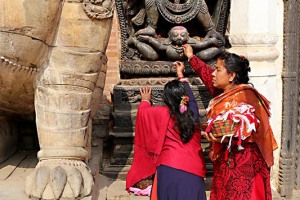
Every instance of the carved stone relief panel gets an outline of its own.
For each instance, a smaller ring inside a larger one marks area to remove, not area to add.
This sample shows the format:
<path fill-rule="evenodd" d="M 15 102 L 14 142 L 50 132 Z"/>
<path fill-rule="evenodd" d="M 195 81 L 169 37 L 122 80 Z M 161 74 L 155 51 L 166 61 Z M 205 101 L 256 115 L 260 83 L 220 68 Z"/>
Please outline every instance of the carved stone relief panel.
<path fill-rule="evenodd" d="M 114 176 L 125 177 L 126 171 L 126 167 L 121 169 L 120 166 L 129 166 L 132 159 L 132 150 L 136 112 L 140 101 L 139 89 L 144 86 L 152 86 L 152 99 L 154 105 L 163 105 L 161 97 L 165 83 L 175 78 L 176 74 L 172 64 L 176 59 L 185 62 L 186 67 L 185 72 L 185 76 L 189 78 L 191 87 L 198 104 L 201 117 L 201 121 L 205 119 L 205 110 L 211 97 L 199 77 L 197 77 L 184 56 L 182 45 L 188 43 L 193 47 L 196 55 L 209 63 L 214 61 L 214 57 L 219 53 L 223 51 L 228 44 L 224 38 L 228 19 L 230 4 L 230 0 L 214 0 L 210 1 L 198 0 L 115 0 L 120 26 L 122 47 L 121 50 L 121 62 L 119 67 L 121 78 L 120 82 L 114 87 L 113 96 L 113 120 L 107 147 L 105 157 L 102 167 L 102 173 Z"/>
<path fill-rule="evenodd" d="M 299 176 L 300 168 L 300 156 L 299 152 L 300 136 L 299 120 L 300 118 L 299 109 L 294 109 L 299 107 L 299 82 L 300 72 L 299 68 L 300 62 L 300 50 L 299 46 L 300 38 L 299 31 L 300 33 L 300 6 L 299 1 L 293 0 L 289 0 L 284 2 L 284 54 L 284 58 L 282 78 L 283 84 L 283 103 L 282 120 L 281 144 L 279 166 L 279 180 L 278 189 L 281 196 L 290 199 L 293 195 L 293 189 L 300 189 L 300 180 Z"/>
<path fill-rule="evenodd" d="M 230 0 L 224 0 L 223 1 L 217 0 L 210 1 L 198 0 L 145 0 L 141 1 L 133 0 L 116 0 L 117 11 L 119 18 L 122 37 L 122 61 L 133 60 L 180 60 L 185 59 L 180 55 L 182 52 L 182 44 L 187 43 L 191 44 L 197 52 L 203 52 L 196 55 L 202 58 L 208 60 L 212 58 L 221 51 L 225 45 L 225 41 L 218 42 L 215 40 L 221 40 L 220 35 L 225 35 L 230 7 Z M 172 36 L 172 28 L 179 26 L 185 27 L 188 36 L 181 41 L 177 40 L 179 38 Z"/>

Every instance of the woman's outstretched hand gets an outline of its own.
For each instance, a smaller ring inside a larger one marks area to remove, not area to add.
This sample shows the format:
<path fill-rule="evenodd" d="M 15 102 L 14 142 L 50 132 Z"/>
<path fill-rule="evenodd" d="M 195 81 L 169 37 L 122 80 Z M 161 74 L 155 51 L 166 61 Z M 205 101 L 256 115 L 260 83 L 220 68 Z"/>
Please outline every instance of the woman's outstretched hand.
<path fill-rule="evenodd" d="M 185 68 L 184 64 L 183 63 L 179 61 L 175 61 L 174 63 L 173 61 L 173 66 L 175 69 L 177 74 L 177 78 L 179 78 L 179 79 L 184 77 L 183 72 Z"/>
<path fill-rule="evenodd" d="M 188 60 L 194 55 L 193 52 L 193 48 L 188 44 L 184 44 L 183 46 L 183 50 L 185 55 L 188 59 Z"/>
<path fill-rule="evenodd" d="M 175 61 L 173 64 L 174 69 L 175 68 L 177 75 L 178 80 L 182 82 L 188 82 L 188 79 L 186 78 L 184 78 L 184 74 L 183 74 L 185 67 L 183 63 L 179 61 Z"/>
<path fill-rule="evenodd" d="M 152 87 L 150 87 L 148 88 L 147 86 L 145 87 L 140 88 L 141 99 L 144 100 L 151 102 L 149 101 L 151 101 L 151 97 Z"/>

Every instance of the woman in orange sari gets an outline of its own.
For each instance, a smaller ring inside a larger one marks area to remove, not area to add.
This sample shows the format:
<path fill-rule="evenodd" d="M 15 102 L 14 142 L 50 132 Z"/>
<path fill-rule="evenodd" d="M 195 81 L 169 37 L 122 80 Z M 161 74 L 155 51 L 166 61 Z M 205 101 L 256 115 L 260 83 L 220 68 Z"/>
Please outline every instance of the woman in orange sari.
<path fill-rule="evenodd" d="M 198 74 L 209 91 L 214 97 L 210 102 L 207 111 L 207 119 L 214 119 L 233 109 L 242 104 L 251 106 L 258 123 L 249 134 L 242 137 L 238 136 L 234 136 L 230 138 L 216 138 L 210 133 L 205 132 L 205 136 L 211 145 L 210 155 L 213 165 L 213 173 L 212 186 L 210 196 L 210 200 L 268 200 L 272 199 L 270 183 L 270 168 L 273 164 L 273 152 L 277 146 L 269 121 L 270 113 L 270 104 L 268 100 L 254 88 L 248 84 L 249 79 L 248 72 L 250 71 L 249 62 L 245 57 L 237 55 L 233 53 L 224 52 L 218 56 L 214 69 L 194 55 L 192 47 L 188 45 L 184 45 L 184 52 L 195 72 Z M 183 63 L 177 63 L 182 70 L 184 69 Z"/>

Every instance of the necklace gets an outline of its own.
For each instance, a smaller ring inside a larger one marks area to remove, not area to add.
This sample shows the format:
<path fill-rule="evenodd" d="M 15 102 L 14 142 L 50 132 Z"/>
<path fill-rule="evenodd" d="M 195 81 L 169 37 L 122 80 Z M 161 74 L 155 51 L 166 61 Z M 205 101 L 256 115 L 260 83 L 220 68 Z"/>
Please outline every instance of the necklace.
<path fill-rule="evenodd" d="M 181 46 L 175 45 L 177 46 L 171 45 L 172 48 L 175 49 L 176 53 L 180 55 L 181 57 L 183 54 L 183 47 Z"/>

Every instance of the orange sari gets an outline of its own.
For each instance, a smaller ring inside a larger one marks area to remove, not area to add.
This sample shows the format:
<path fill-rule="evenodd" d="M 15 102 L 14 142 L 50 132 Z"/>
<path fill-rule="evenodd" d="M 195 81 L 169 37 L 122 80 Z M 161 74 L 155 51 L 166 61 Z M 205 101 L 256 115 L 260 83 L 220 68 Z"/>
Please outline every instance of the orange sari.
<path fill-rule="evenodd" d="M 231 200 L 272 200 L 272 195 L 270 183 L 270 168 L 273 164 L 273 152 L 277 147 L 277 145 L 269 122 L 270 112 L 269 102 L 267 99 L 251 86 L 242 84 L 244 85 L 238 85 L 226 92 L 212 99 L 208 107 L 207 117 L 212 118 L 235 107 L 241 103 L 249 104 L 255 108 L 254 114 L 260 121 L 255 132 L 252 132 L 250 136 L 243 141 L 243 145 L 244 149 L 240 151 L 236 148 L 230 148 L 229 152 L 227 149 L 227 144 L 221 143 L 211 143 L 210 157 L 213 163 L 213 178 L 210 196 L 210 200 L 222 200 L 226 199 Z M 234 140 L 232 146 L 238 145 L 238 141 Z"/>
<path fill-rule="evenodd" d="M 216 97 L 212 99 L 209 104 L 208 109 L 207 118 L 213 118 L 221 113 L 225 112 L 236 106 L 240 103 L 246 103 L 252 105 L 255 109 L 255 115 L 259 120 L 260 122 L 256 132 L 253 132 L 251 136 L 247 140 L 248 142 L 252 142 L 257 144 L 269 168 L 274 164 L 273 151 L 277 148 L 277 144 L 274 137 L 273 132 L 271 128 L 269 120 L 270 114 L 270 102 L 261 94 L 257 90 L 250 86 L 245 84 L 241 84 L 236 86 L 227 92 L 223 93 Z M 225 144 L 217 143 L 213 143 L 210 153 L 210 157 L 212 161 L 216 160 L 221 154 Z"/>

